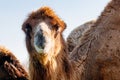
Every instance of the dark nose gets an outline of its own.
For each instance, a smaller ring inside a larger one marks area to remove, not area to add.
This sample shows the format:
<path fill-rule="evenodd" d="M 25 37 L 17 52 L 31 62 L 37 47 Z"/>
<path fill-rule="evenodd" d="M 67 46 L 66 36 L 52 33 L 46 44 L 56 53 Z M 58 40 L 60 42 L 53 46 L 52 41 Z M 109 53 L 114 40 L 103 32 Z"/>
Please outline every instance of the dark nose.
<path fill-rule="evenodd" d="M 40 48 L 44 49 L 45 45 L 44 46 L 45 42 L 45 36 L 44 38 L 43 34 L 41 30 L 40 31 L 39 30 L 35 36 L 36 40 L 36 43 L 35 44 Z"/>

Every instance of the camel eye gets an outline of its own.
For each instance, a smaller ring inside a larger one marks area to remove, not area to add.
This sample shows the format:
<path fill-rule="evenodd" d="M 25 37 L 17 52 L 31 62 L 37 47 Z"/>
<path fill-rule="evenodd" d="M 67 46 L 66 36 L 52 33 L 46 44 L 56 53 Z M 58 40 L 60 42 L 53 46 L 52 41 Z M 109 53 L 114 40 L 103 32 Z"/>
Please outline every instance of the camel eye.
<path fill-rule="evenodd" d="M 26 24 L 25 28 L 25 32 L 28 33 L 30 33 L 32 30 L 32 28 L 30 24 Z"/>

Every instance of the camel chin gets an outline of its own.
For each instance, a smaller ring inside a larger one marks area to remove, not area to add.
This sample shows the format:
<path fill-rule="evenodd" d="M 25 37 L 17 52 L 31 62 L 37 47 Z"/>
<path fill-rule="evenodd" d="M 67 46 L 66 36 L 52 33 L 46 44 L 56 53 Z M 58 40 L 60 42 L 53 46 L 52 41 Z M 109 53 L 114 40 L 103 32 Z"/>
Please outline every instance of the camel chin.
<path fill-rule="evenodd" d="M 35 49 L 37 52 L 37 53 L 42 54 L 44 53 L 44 49 L 40 48 L 36 45 L 34 45 Z"/>

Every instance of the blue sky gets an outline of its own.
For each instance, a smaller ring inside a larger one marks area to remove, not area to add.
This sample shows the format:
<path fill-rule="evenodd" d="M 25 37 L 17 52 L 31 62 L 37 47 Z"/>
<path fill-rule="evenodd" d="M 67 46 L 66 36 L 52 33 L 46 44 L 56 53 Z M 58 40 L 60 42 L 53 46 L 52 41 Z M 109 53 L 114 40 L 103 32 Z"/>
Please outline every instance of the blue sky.
<path fill-rule="evenodd" d="M 22 62 L 23 62 L 28 59 L 27 55 L 28 56 L 25 45 L 25 41 L 24 36 L 25 38 L 23 31 L 21 30 L 21 26 L 24 21 L 27 17 L 30 12 L 35 10 L 41 7 L 42 6 L 48 6 L 52 8 L 56 13 L 59 17 L 65 21 L 67 25 L 67 29 L 64 32 L 64 37 L 66 38 L 70 32 L 72 30 L 76 27 L 88 21 L 96 19 L 100 14 L 106 5 L 110 0 L 70 0 L 72 1 L 68 0 L 1 0 L 0 3 L 0 38 L 0 45 L 4 45 L 5 46 L 13 52 L 18 59 Z"/>

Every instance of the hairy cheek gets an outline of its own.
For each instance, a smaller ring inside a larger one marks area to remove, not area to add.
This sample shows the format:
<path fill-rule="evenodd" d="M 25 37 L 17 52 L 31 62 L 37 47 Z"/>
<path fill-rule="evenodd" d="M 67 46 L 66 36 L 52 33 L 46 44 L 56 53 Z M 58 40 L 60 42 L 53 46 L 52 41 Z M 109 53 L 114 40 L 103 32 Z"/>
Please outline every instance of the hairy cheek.
<path fill-rule="evenodd" d="M 31 40 L 27 35 L 26 37 L 26 44 L 28 52 L 31 52 L 32 48 L 31 44 Z"/>
<path fill-rule="evenodd" d="M 45 53 L 49 53 L 54 47 L 54 35 L 53 34 L 51 35 L 46 35 L 45 39 L 46 39 L 45 47 L 44 51 Z"/>

